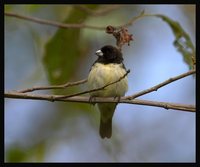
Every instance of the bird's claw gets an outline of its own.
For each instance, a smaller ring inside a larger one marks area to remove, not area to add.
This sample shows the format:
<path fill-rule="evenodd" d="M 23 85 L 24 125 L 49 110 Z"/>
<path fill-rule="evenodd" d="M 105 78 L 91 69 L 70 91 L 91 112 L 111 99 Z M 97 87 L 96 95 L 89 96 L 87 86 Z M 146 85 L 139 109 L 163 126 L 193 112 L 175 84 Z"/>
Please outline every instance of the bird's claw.
<path fill-rule="evenodd" d="M 119 103 L 121 98 L 121 96 L 115 96 L 114 99 L 114 101 L 117 97 L 117 103 Z"/>
<path fill-rule="evenodd" d="M 94 96 L 90 96 L 89 101 L 92 105 L 95 105 L 97 103 L 92 101 L 94 101 L 96 97 Z"/>

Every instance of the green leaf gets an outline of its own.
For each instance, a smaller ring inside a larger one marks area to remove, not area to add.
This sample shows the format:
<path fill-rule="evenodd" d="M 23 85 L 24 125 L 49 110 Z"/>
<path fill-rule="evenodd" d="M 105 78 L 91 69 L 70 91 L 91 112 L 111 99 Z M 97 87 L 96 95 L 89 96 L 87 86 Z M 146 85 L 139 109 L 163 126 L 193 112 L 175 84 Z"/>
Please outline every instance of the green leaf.
<path fill-rule="evenodd" d="M 44 64 L 46 68 L 48 78 L 51 84 L 62 84 L 67 82 L 74 74 L 75 73 L 79 63 L 80 57 L 84 56 L 86 53 L 87 42 L 83 42 L 81 39 L 82 37 L 80 34 L 81 29 L 72 28 L 66 29 L 62 29 L 60 28 L 55 34 L 48 42 L 46 45 L 44 57 Z M 73 8 L 64 23 L 80 23 L 84 22 L 89 15 L 86 12 Z M 91 8 L 95 8 L 97 6 L 88 6 Z"/>
<path fill-rule="evenodd" d="M 174 36 L 175 34 L 175 39 L 173 43 L 174 45 L 177 49 L 182 55 L 184 60 L 188 65 L 190 69 L 194 68 L 195 62 L 195 48 L 190 38 L 190 37 L 184 30 L 178 22 L 173 20 L 166 16 L 157 14 L 159 15 L 154 15 L 154 16 L 162 18 L 162 20 L 166 22 L 171 28 L 173 32 Z"/>

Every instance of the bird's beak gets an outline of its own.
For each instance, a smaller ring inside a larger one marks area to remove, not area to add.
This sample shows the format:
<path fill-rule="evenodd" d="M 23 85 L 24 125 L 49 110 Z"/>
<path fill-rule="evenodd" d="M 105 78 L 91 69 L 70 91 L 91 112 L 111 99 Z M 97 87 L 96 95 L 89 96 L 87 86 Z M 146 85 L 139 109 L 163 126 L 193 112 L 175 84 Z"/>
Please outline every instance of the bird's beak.
<path fill-rule="evenodd" d="M 103 52 L 101 50 L 97 50 L 96 53 L 97 56 L 103 56 Z"/>

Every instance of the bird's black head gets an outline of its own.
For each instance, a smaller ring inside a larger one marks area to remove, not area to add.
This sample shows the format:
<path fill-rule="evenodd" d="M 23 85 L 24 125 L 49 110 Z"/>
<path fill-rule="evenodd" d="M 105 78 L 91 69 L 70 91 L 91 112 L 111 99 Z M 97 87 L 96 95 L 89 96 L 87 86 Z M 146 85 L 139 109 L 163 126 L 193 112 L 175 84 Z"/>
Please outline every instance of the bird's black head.
<path fill-rule="evenodd" d="M 122 54 L 119 49 L 118 49 L 115 47 L 110 45 L 106 45 L 96 52 L 96 54 L 98 57 L 97 61 L 95 61 L 101 63 L 105 64 L 114 63 L 119 64 L 123 62 L 123 59 Z"/>

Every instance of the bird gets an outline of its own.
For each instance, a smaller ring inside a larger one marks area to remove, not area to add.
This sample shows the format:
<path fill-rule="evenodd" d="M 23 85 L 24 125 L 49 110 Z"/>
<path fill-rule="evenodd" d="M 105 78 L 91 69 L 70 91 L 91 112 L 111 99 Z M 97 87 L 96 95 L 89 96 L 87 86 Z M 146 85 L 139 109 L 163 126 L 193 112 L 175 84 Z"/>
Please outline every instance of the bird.
<path fill-rule="evenodd" d="M 101 49 L 96 51 L 97 59 L 93 64 L 90 70 L 88 77 L 88 88 L 91 89 L 95 89 L 100 88 L 104 86 L 113 82 L 117 81 L 119 81 L 115 83 L 108 86 L 101 90 L 97 91 L 90 92 L 90 98 L 92 99 L 96 97 L 113 97 L 115 98 L 124 96 L 128 89 L 128 80 L 126 75 L 126 69 L 124 64 L 123 63 L 123 56 L 121 52 L 118 48 L 111 45 L 106 45 L 101 48 Z M 117 104 L 118 103 L 108 103 L 104 102 L 106 103 L 97 103 L 98 108 L 100 112 L 100 120 L 99 133 L 102 139 L 106 138 L 110 138 L 112 135 L 112 120 Z M 122 78 L 121 80 L 119 79 Z"/>

